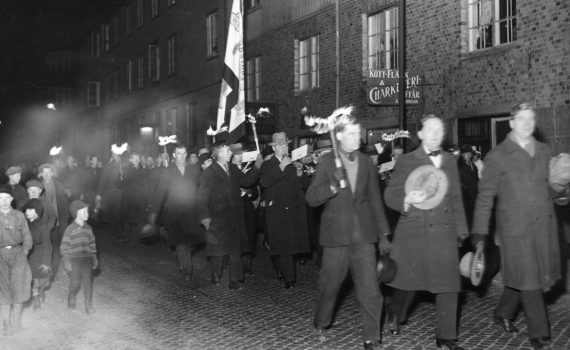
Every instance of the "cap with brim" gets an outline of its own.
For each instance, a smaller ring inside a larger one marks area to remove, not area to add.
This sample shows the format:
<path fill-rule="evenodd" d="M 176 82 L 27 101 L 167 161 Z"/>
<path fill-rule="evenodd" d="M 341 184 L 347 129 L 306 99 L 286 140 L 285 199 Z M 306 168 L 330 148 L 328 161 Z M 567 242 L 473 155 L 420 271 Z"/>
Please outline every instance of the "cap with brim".
<path fill-rule="evenodd" d="M 461 276 L 468 278 L 473 286 L 480 286 L 485 270 L 485 255 L 482 249 L 478 249 L 475 253 L 471 252 L 467 252 L 462 258 L 459 265 L 459 268 Z"/>
<path fill-rule="evenodd" d="M 22 171 L 20 167 L 18 166 L 11 166 L 6 170 L 5 174 L 6 176 L 10 176 L 14 174 L 21 173 Z"/>
<path fill-rule="evenodd" d="M 27 181 L 25 185 L 26 185 L 26 188 L 35 187 L 39 187 L 37 188 L 43 189 L 43 185 L 42 182 L 36 179 L 31 179 Z"/>
<path fill-rule="evenodd" d="M 12 192 L 10 191 L 9 187 L 5 185 L 1 185 L 0 188 L 0 194 L 7 194 L 11 196 L 12 196 Z"/>
<path fill-rule="evenodd" d="M 234 155 L 238 155 L 243 153 L 243 148 L 240 142 L 235 144 L 231 144 L 229 145 L 230 149 Z"/>
<path fill-rule="evenodd" d="M 208 153 L 203 153 L 198 156 L 199 163 L 202 164 L 209 159 L 211 159 L 211 155 Z"/>
<path fill-rule="evenodd" d="M 405 183 L 405 193 L 407 194 L 413 191 L 423 191 L 426 195 L 426 200 L 420 203 L 412 204 L 414 206 L 419 209 L 426 210 L 432 209 L 439 205 L 447 193 L 448 187 L 448 182 L 446 174 L 441 170 L 432 165 L 422 165 L 411 172 L 408 176 Z"/>
<path fill-rule="evenodd" d="M 285 133 L 286 132 L 278 132 L 273 134 L 272 135 L 272 142 L 271 142 L 267 145 L 272 146 L 273 146 L 289 144 L 292 141 L 288 139 Z"/>
<path fill-rule="evenodd" d="M 88 208 L 88 204 L 80 200 L 75 200 L 70 204 L 69 209 L 70 213 L 71 213 L 73 218 L 75 218 L 78 211 L 84 208 Z"/>

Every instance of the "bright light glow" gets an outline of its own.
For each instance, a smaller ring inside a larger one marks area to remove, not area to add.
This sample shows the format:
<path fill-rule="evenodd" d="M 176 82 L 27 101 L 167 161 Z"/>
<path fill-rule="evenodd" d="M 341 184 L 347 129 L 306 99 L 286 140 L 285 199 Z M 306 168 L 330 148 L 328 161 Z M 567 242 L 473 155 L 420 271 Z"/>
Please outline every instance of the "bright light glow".
<path fill-rule="evenodd" d="M 146 135 L 147 134 L 152 134 L 153 130 L 153 128 L 151 127 L 141 127 L 140 129 L 141 133 Z"/>
<path fill-rule="evenodd" d="M 55 111 L 56 109 L 55 105 L 52 103 L 48 103 L 46 106 L 48 109 L 53 110 Z"/>

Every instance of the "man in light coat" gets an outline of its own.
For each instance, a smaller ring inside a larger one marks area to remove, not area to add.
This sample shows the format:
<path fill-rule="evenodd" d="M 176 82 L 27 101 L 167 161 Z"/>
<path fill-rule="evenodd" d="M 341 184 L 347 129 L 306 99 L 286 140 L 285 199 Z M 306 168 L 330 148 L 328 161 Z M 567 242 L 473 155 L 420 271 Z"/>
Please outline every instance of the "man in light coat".
<path fill-rule="evenodd" d="M 567 187 L 548 182 L 548 175 L 550 151 L 547 145 L 536 140 L 533 136 L 535 129 L 537 116 L 529 104 L 521 103 L 512 107 L 510 125 L 511 131 L 503 142 L 489 152 L 485 159 L 485 165 L 482 178 L 479 183 L 479 192 L 476 203 L 472 232 L 474 244 L 484 245 L 484 237 L 489 233 L 489 221 L 492 213 L 493 205 L 496 198 L 496 227 L 495 238 L 501 252 L 501 268 L 504 285 L 504 291 L 494 315 L 494 322 L 507 332 L 512 333 L 519 332 L 512 321 L 520 302 L 526 314 L 530 341 L 534 349 L 551 349 L 551 343 L 549 326 L 542 292 L 550 289 L 561 276 L 560 253 L 557 232 L 557 222 L 554 214 L 553 199 L 562 196 L 568 196 Z"/>

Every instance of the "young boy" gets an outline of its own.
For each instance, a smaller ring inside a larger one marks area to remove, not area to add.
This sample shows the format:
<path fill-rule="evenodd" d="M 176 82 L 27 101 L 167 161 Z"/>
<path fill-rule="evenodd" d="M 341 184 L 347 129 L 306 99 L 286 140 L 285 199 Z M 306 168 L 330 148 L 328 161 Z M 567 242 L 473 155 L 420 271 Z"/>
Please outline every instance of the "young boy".
<path fill-rule="evenodd" d="M 33 241 L 33 248 L 28 255 L 29 264 L 32 271 L 32 292 L 33 308 L 34 312 L 41 309 L 41 304 L 45 302 L 45 289 L 49 287 L 51 274 L 51 266 L 52 248 L 49 229 L 42 218 L 43 212 L 43 206 L 39 199 L 31 199 L 23 205 L 23 210 L 25 214 Z"/>
<path fill-rule="evenodd" d="M 89 215 L 88 210 L 88 205 L 82 201 L 77 200 L 70 203 L 70 213 L 74 217 L 74 221 L 66 229 L 63 236 L 60 250 L 65 269 L 69 272 L 70 281 L 68 299 L 68 308 L 72 310 L 75 309 L 75 303 L 76 295 L 81 285 L 83 286 L 85 310 L 87 314 L 95 313 L 95 309 L 92 306 L 92 270 L 96 269 L 98 265 L 95 237 L 91 228 L 87 223 Z"/>

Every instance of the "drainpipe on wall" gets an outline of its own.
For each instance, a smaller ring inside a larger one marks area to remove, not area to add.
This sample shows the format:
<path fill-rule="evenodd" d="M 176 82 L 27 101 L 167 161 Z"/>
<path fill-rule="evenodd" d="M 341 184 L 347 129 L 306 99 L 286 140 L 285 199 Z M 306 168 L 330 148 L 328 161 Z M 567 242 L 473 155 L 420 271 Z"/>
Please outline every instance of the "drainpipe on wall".
<path fill-rule="evenodd" d="M 335 104 L 335 108 L 338 108 L 340 105 L 340 36 L 340 28 L 339 30 L 340 25 L 339 14 L 340 16 L 339 1 L 341 0 L 336 0 L 335 5 L 335 19 L 336 41 L 336 46 L 335 50 L 336 58 L 336 79 Z"/>
<path fill-rule="evenodd" d="M 406 130 L 406 106 L 405 102 L 406 84 L 405 74 L 406 70 L 405 61 L 406 50 L 405 23 L 405 0 L 399 0 L 399 5 L 398 12 L 399 16 L 398 37 L 399 40 L 398 53 L 399 81 L 399 130 Z M 405 138 L 400 138 L 401 144 L 404 148 L 404 153 L 406 150 Z"/>

